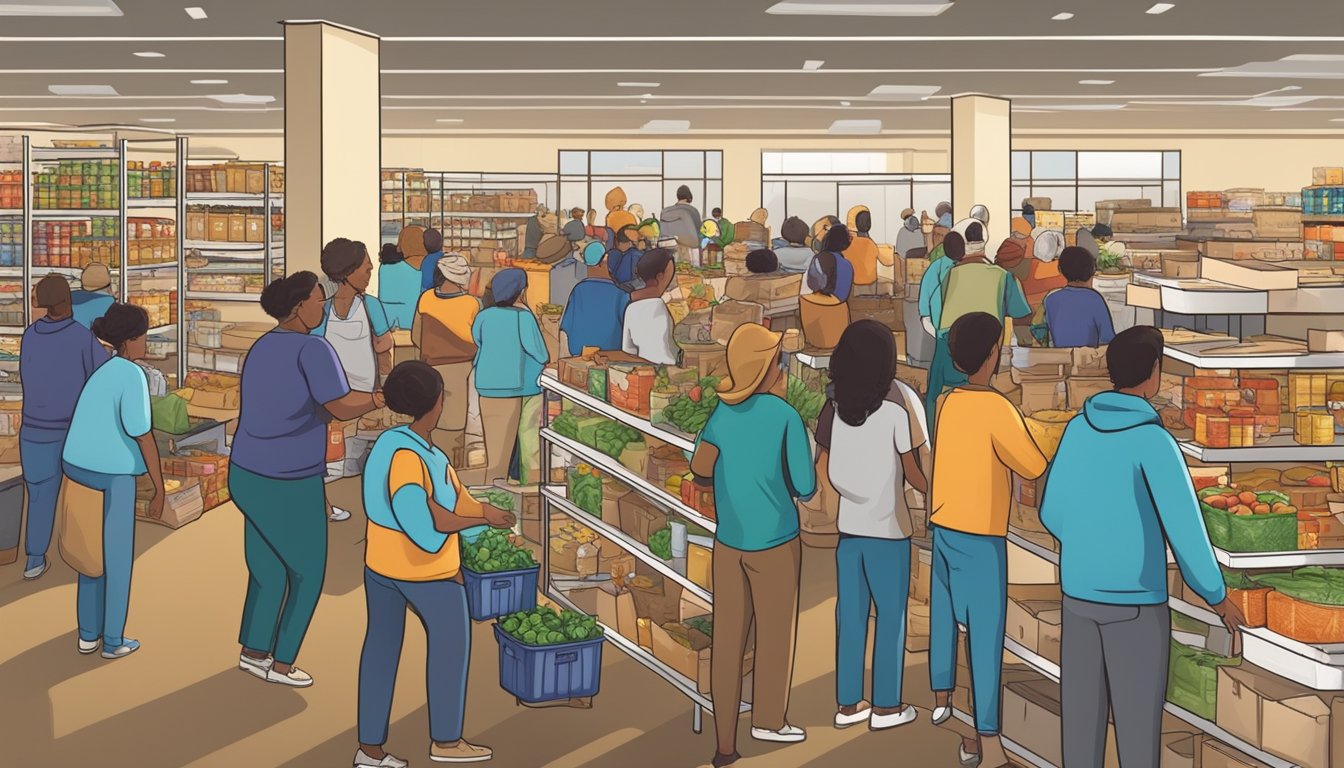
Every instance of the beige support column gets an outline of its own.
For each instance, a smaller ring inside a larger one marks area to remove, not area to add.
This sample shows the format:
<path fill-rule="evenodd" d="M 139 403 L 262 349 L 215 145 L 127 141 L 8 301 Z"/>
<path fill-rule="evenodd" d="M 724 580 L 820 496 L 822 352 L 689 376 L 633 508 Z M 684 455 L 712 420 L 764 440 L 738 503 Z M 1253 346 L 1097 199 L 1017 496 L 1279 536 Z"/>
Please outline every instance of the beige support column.
<path fill-rule="evenodd" d="M 285 21 L 285 163 L 286 167 L 285 226 L 286 265 L 290 272 L 308 270 L 320 274 L 320 254 L 323 244 L 339 236 L 365 242 L 376 265 L 380 233 L 379 196 L 381 148 L 379 37 L 323 21 Z M 376 293 L 377 268 L 369 292 Z"/>
<path fill-rule="evenodd" d="M 1010 100 L 978 95 L 952 98 L 951 163 L 954 220 L 964 219 L 975 204 L 985 205 L 990 210 L 990 222 L 987 240 L 988 253 L 992 259 L 999 245 L 1010 233 L 1011 203 L 1011 131 Z"/>

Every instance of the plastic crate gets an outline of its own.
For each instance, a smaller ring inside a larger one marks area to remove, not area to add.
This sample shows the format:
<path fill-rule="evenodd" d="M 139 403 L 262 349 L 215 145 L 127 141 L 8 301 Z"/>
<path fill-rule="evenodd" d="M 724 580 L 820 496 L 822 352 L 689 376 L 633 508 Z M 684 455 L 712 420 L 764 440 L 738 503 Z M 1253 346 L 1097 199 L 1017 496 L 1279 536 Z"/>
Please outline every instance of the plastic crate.
<path fill-rule="evenodd" d="M 463 566 L 462 571 L 468 599 L 469 615 L 474 621 L 483 621 L 516 612 L 530 610 L 536 607 L 537 597 L 539 566 L 524 569 L 491 573 L 477 573 Z"/>
<path fill-rule="evenodd" d="M 579 697 L 591 697 L 599 692 L 603 637 L 563 644 L 543 646 L 528 646 L 509 635 L 496 623 L 493 630 L 499 646 L 500 687 L 524 702 L 534 703 Z"/>

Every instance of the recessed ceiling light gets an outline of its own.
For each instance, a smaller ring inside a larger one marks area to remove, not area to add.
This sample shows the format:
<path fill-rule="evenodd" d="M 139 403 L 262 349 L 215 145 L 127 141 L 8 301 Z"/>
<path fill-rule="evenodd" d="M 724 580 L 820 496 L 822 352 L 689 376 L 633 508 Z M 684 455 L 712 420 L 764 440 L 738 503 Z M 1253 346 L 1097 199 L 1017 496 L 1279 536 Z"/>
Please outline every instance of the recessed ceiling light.
<path fill-rule="evenodd" d="M 0 16 L 41 16 L 50 17 L 61 16 L 84 17 L 121 17 L 123 13 L 113 0 L 63 0 L 59 2 L 30 2 L 0 2 Z"/>
<path fill-rule="evenodd" d="M 117 96 L 118 94 L 114 87 L 109 85 L 51 85 L 47 87 L 50 93 L 61 96 Z"/>
<path fill-rule="evenodd" d="M 939 86 L 911 85 L 880 85 L 872 90 L 868 97 L 872 99 L 906 101 L 925 100 L 942 90 Z"/>
<path fill-rule="evenodd" d="M 1172 3 L 1164 3 L 1156 3 L 1146 11 L 1147 14 L 1156 15 L 1164 13 L 1175 7 Z"/>
<path fill-rule="evenodd" d="M 265 104 L 275 102 L 275 97 L 268 95 L 238 94 L 214 94 L 207 97 L 220 103 L 235 104 Z"/>
<path fill-rule="evenodd" d="M 803 65 L 803 69 L 807 71 L 815 71 L 820 69 L 824 64 L 824 60 L 806 60 Z"/>
<path fill-rule="evenodd" d="M 1105 85 L 1110 85 L 1114 84 L 1115 80 L 1089 79 L 1086 79 L 1078 81 L 1080 85 L 1096 85 L 1100 86 Z"/>
<path fill-rule="evenodd" d="M 640 99 L 640 103 L 643 104 L 647 104 L 649 100 L 645 99 Z"/>
<path fill-rule="evenodd" d="M 839 105 L 847 107 L 851 105 L 851 101 L 841 101 Z"/>
<path fill-rule="evenodd" d="M 1074 14 L 1069 12 L 1062 12 L 1053 16 L 1051 20 L 1060 21 L 1065 21 L 1074 18 Z"/>
<path fill-rule="evenodd" d="M 198 85 L 221 85 L 228 84 L 229 81 L 225 79 L 196 79 L 190 81 L 191 84 Z"/>
<path fill-rule="evenodd" d="M 834 16 L 903 17 L 938 16 L 953 6 L 953 2 L 933 2 L 926 0 L 785 0 L 769 7 L 765 13 L 773 15 Z"/>
<path fill-rule="evenodd" d="M 465 119 L 459 118 L 437 118 L 435 122 L 442 123 L 463 123 Z"/>
<path fill-rule="evenodd" d="M 147 123 L 171 123 L 176 122 L 176 118 L 141 118 L 140 121 Z"/>
<path fill-rule="evenodd" d="M 133 54 L 134 56 L 144 58 L 163 58 L 164 54 L 160 52 L 150 51 L 138 51 Z"/>
<path fill-rule="evenodd" d="M 645 100 L 653 98 L 653 95 L 650 93 L 643 93 L 640 98 Z"/>
<path fill-rule="evenodd" d="M 618 82 L 618 87 L 645 88 L 655 88 L 660 87 L 661 84 L 656 82 Z"/>
<path fill-rule="evenodd" d="M 196 20 L 206 19 L 207 15 L 203 8 L 199 7 L 187 7 L 183 9 L 191 19 Z"/>
<path fill-rule="evenodd" d="M 877 134 L 881 132 L 882 124 L 881 120 L 838 120 L 833 122 L 827 132 L 834 134 Z"/>
<path fill-rule="evenodd" d="M 1287 91 L 1294 91 L 1301 90 L 1301 86 L 1293 85 L 1287 85 L 1278 90 Z"/>
<path fill-rule="evenodd" d="M 651 133 L 683 133 L 688 131 L 690 127 L 690 121 L 686 120 L 652 120 L 643 125 L 641 131 Z"/>

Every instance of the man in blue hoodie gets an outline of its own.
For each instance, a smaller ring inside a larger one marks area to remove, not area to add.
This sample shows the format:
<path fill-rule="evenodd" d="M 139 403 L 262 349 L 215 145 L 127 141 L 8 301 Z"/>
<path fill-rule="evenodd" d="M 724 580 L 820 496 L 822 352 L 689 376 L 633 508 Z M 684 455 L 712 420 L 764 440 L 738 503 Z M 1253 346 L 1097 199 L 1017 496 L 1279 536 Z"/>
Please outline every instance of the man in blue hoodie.
<path fill-rule="evenodd" d="M 108 359 L 108 353 L 89 330 L 73 319 L 71 290 L 64 277 L 52 274 L 42 278 L 33 288 L 32 305 L 46 311 L 46 315 L 29 326 L 22 336 L 20 354 L 20 374 L 23 390 L 22 423 L 20 430 L 20 455 L 28 501 L 28 517 L 25 544 L 27 557 L 24 578 L 31 580 L 41 577 L 49 567 L 45 556 L 51 540 L 58 495 L 62 477 L 61 463 L 65 439 L 77 401 L 86 381 L 96 368 Z"/>
<path fill-rule="evenodd" d="M 1120 762 L 1124 765 L 1158 765 L 1170 638 L 1170 619 L 1166 575 L 1166 550 L 1169 545 L 1186 583 L 1216 611 L 1234 638 L 1245 618 L 1228 598 L 1182 453 L 1148 400 L 1158 393 L 1164 342 L 1159 329 L 1141 325 L 1118 334 L 1107 349 L 1107 363 L 1114 390 L 1092 396 L 1067 427 L 1047 476 L 1040 520 L 1061 545 L 1060 574 L 1063 597 L 1061 688 L 1063 756 L 1065 765 L 1102 765 L 1109 707 L 1114 717 Z"/>

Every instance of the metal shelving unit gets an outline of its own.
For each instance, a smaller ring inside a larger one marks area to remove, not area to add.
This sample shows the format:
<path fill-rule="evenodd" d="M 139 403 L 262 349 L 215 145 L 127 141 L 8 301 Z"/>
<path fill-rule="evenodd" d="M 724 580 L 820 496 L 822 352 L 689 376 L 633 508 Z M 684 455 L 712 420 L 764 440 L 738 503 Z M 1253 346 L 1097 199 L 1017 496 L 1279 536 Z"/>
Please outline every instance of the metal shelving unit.
<path fill-rule="evenodd" d="M 542 531 L 548 542 L 542 545 L 542 569 L 545 595 L 572 609 L 577 608 L 555 584 L 550 572 L 549 539 L 552 515 L 556 514 L 575 520 L 588 527 L 704 602 L 712 604 L 712 592 L 690 581 L 675 561 L 665 561 L 614 527 L 583 511 L 567 499 L 563 487 L 547 484 L 542 490 Z M 541 476 L 550 480 L 553 452 L 562 452 L 596 467 L 656 506 L 710 531 L 715 530 L 715 523 L 602 452 L 557 434 L 549 425 L 549 408 L 542 407 L 546 415 L 541 432 L 542 452 Z M 542 375 L 540 382 L 547 400 L 565 400 L 685 450 L 693 448 L 693 442 L 685 436 L 674 434 L 565 385 L 548 371 Z M 704 713 L 713 711 L 712 698 L 699 692 L 697 682 L 688 679 L 612 628 L 606 627 L 606 640 L 641 665 L 666 681 L 693 701 L 692 726 L 697 734 L 702 729 Z M 749 711 L 750 704 L 741 702 L 739 712 Z"/>
<path fill-rule="evenodd" d="M 263 275 L 263 286 L 284 269 L 284 241 L 277 242 L 278 231 L 274 226 L 273 216 L 284 212 L 284 193 L 271 191 L 272 170 L 276 163 L 259 163 L 265 186 L 262 193 L 218 192 L 192 192 L 187 195 L 187 206 L 206 208 L 213 206 L 250 209 L 259 212 L 263 219 L 263 233 L 261 242 L 218 241 L 193 239 L 185 241 L 185 249 L 197 251 L 212 262 L 206 267 L 188 269 L 183 288 L 188 285 L 192 275 L 211 273 L 234 275 Z M 260 292 L 200 290 L 184 290 L 187 300 L 222 304 L 254 303 L 259 300 Z"/>

